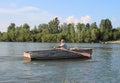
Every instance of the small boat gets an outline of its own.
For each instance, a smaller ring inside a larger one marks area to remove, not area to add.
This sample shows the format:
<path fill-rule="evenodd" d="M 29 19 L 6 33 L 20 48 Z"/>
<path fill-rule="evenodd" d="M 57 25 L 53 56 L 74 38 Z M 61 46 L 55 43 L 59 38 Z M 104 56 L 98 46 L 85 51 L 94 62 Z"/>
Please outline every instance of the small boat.
<path fill-rule="evenodd" d="M 25 51 L 23 55 L 23 58 L 26 59 L 32 60 L 36 59 L 43 60 L 58 59 L 70 59 L 85 58 L 91 58 L 92 56 L 92 48 L 83 48 L 79 49 L 74 49 L 70 50 L 64 49 L 58 49 L 46 50 L 32 51 Z"/>

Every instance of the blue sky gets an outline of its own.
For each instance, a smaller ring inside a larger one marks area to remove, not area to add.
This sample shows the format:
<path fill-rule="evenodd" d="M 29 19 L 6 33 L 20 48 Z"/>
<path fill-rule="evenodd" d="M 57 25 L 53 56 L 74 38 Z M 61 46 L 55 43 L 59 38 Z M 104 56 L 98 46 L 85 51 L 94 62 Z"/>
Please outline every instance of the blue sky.
<path fill-rule="evenodd" d="M 42 23 L 47 23 L 55 17 L 58 17 L 61 23 L 65 22 L 69 23 L 74 22 L 75 24 L 79 22 L 83 23 L 87 23 L 97 22 L 98 26 L 101 20 L 101 19 L 105 19 L 108 18 L 112 21 L 113 27 L 119 27 L 120 25 L 120 15 L 119 7 L 120 9 L 119 3 L 120 5 L 120 0 L 1 0 L 0 5 L 0 31 L 6 31 L 8 26 L 11 24 L 9 23 L 14 23 L 18 26 L 19 26 L 25 23 L 28 23 L 32 29 L 35 25 L 38 25 Z"/>

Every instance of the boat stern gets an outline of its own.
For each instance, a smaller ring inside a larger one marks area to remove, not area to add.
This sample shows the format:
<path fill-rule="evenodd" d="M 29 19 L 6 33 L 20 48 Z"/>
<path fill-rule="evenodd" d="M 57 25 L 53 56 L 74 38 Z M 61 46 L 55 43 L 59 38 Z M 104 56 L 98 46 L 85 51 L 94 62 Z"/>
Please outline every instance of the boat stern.
<path fill-rule="evenodd" d="M 23 58 L 24 60 L 28 60 L 31 61 L 31 57 L 29 52 L 24 52 L 23 54 Z"/>

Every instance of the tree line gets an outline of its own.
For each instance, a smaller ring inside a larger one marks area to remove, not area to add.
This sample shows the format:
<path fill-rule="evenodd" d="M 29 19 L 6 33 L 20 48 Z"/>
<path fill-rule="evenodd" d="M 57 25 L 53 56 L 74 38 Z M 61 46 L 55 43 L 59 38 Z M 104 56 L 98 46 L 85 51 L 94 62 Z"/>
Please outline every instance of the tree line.
<path fill-rule="evenodd" d="M 115 40 L 119 40 L 120 38 L 120 27 L 116 28 L 113 28 L 111 21 L 108 19 L 102 19 L 98 27 L 96 23 L 96 22 L 89 24 L 90 23 L 85 24 L 81 23 L 77 23 L 76 25 L 73 23 L 68 23 L 70 24 L 65 23 L 61 24 L 60 23 L 59 19 L 57 17 L 55 18 L 49 22 L 45 24 L 39 24 L 38 26 L 34 26 L 34 28 L 32 29 L 30 29 L 30 26 L 26 23 L 20 26 L 16 26 L 15 23 L 11 23 L 8 27 L 6 32 L 0 32 L 0 41 L 7 42 L 58 42 L 61 40 L 59 39 L 64 39 L 68 42 L 86 43 L 97 42 L 101 42 Z"/>

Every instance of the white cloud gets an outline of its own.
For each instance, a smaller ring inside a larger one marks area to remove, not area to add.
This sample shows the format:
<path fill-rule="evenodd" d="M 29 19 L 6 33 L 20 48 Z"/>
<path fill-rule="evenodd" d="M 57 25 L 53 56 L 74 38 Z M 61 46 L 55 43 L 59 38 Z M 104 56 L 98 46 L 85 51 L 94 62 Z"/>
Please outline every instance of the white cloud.
<path fill-rule="evenodd" d="M 18 5 L 15 3 L 10 3 L 9 6 L 12 7 L 16 7 Z"/>
<path fill-rule="evenodd" d="M 19 12 L 23 12 L 34 11 L 38 11 L 39 9 L 39 8 L 31 6 L 28 6 L 21 8 L 16 11 Z"/>
<path fill-rule="evenodd" d="M 9 24 L 8 22 L 0 22 L 0 31 L 4 32 L 7 31 L 7 26 L 8 28 Z"/>
<path fill-rule="evenodd" d="M 25 6 L 27 7 L 17 8 L 18 9 L 10 8 L 8 9 L 4 8 L 0 8 L 0 19 L 1 17 L 0 22 L 0 31 L 4 32 L 5 30 L 6 32 L 7 28 L 10 24 L 11 23 L 15 23 L 17 27 L 18 26 L 21 25 L 25 23 L 28 23 L 32 29 L 35 25 L 37 25 L 42 23 L 46 23 L 49 22 L 52 18 L 56 16 L 56 15 L 53 14 L 48 12 L 49 11 L 42 10 L 39 8 L 31 6 Z"/>
<path fill-rule="evenodd" d="M 111 20 L 111 22 L 113 26 L 113 28 L 116 28 L 120 26 L 120 19 L 116 18 L 117 17 L 112 17 Z"/>
<path fill-rule="evenodd" d="M 77 24 L 78 23 L 82 23 L 86 24 L 86 23 L 90 22 L 91 18 L 90 16 L 83 16 L 79 19 L 78 19 L 73 16 L 68 16 L 64 21 L 64 22 L 69 23 L 73 23 Z"/>
<path fill-rule="evenodd" d="M 118 21 L 115 17 L 111 19 L 111 21 L 112 23 L 116 23 Z"/>
<path fill-rule="evenodd" d="M 79 22 L 78 18 L 77 20 L 74 16 L 70 16 L 66 18 L 64 22 L 69 23 L 73 23 L 77 24 Z"/>
<path fill-rule="evenodd" d="M 0 31 L 6 31 L 8 26 L 9 26 L 10 23 L 14 23 L 18 26 L 24 23 L 28 23 L 29 24 L 31 28 L 35 25 L 37 25 L 43 23 L 47 23 L 51 20 L 56 17 L 58 17 L 58 18 L 61 22 L 61 18 L 63 20 L 62 18 L 51 13 L 47 11 L 41 9 L 37 7 L 31 6 L 27 6 L 19 8 L 17 8 L 15 3 L 11 3 L 10 5 L 12 6 L 9 8 L 0 8 L 0 19 L 1 17 L 0 22 Z M 65 20 L 60 23 L 64 22 L 69 23 L 74 23 L 76 24 L 80 22 L 82 23 L 86 23 L 90 21 L 91 17 L 89 16 L 83 16 L 79 19 L 78 19 L 73 16 L 69 16 L 65 19 L 63 19 Z"/>
<path fill-rule="evenodd" d="M 89 22 L 91 19 L 91 17 L 89 16 L 82 16 L 80 20 L 80 22 L 85 24 Z"/>
<path fill-rule="evenodd" d="M 27 12 L 34 11 L 38 11 L 39 9 L 39 8 L 31 6 L 27 6 L 25 7 L 14 9 L 12 9 L 0 8 L 0 13 L 3 14 L 17 14 Z"/>

